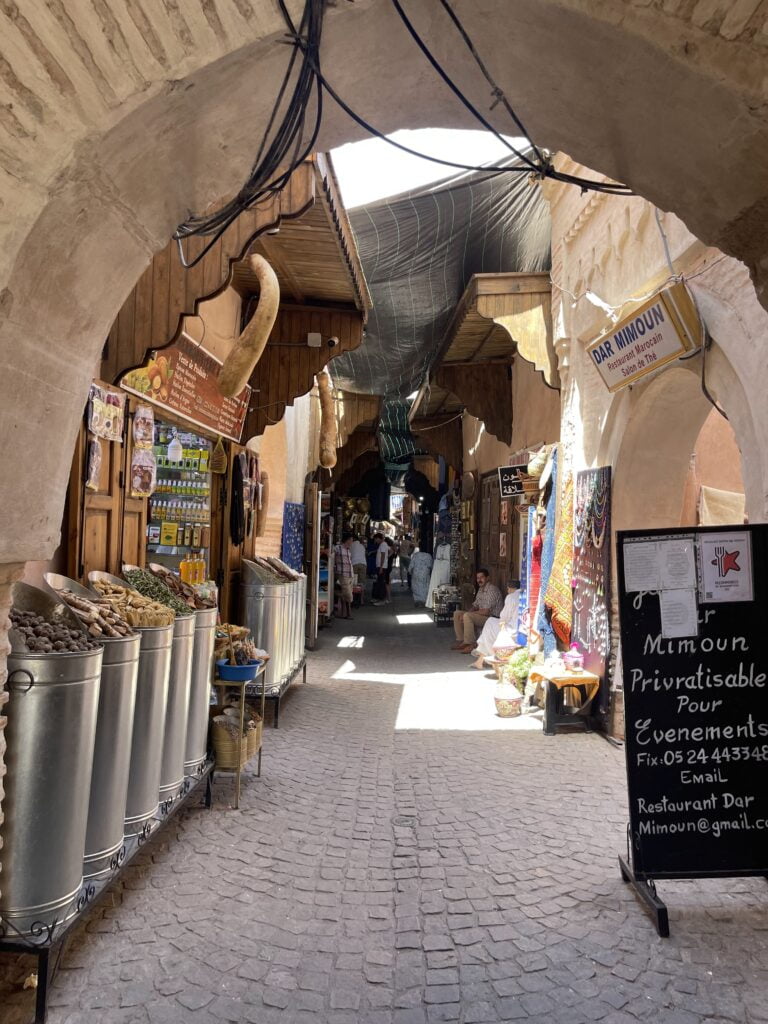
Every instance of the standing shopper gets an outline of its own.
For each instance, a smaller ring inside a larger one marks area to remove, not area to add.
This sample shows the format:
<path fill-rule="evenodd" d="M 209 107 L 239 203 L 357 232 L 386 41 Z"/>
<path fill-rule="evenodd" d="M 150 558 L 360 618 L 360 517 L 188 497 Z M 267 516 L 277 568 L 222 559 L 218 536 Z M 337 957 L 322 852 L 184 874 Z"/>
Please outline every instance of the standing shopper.
<path fill-rule="evenodd" d="M 340 589 L 341 618 L 348 619 L 352 618 L 350 610 L 353 598 L 353 588 L 354 572 L 351 554 L 351 547 L 354 536 L 350 533 L 344 533 L 341 542 L 334 547 L 335 573 Z"/>
<path fill-rule="evenodd" d="M 387 543 L 382 533 L 378 533 L 373 537 L 377 544 L 376 557 L 376 572 L 377 576 L 375 586 L 377 594 L 377 598 L 371 602 L 375 604 L 389 603 L 389 589 L 387 577 L 390 551 Z"/>
<path fill-rule="evenodd" d="M 350 550 L 353 568 L 358 585 L 361 587 L 361 605 L 364 604 L 367 571 L 366 558 L 366 551 L 365 547 L 359 538 L 355 538 L 352 543 Z"/>
<path fill-rule="evenodd" d="M 454 616 L 454 627 L 456 640 L 451 649 L 470 654 L 475 645 L 475 627 L 482 629 L 490 616 L 499 617 L 503 607 L 503 598 L 498 588 L 490 582 L 489 571 L 484 568 L 477 570 L 476 579 L 478 587 L 474 601 L 469 611 L 455 611 Z"/>
<path fill-rule="evenodd" d="M 410 562 L 414 549 L 414 545 L 409 534 L 405 534 L 400 540 L 399 555 L 399 574 L 401 585 L 407 581 L 409 588 L 411 584 L 410 577 Z"/>

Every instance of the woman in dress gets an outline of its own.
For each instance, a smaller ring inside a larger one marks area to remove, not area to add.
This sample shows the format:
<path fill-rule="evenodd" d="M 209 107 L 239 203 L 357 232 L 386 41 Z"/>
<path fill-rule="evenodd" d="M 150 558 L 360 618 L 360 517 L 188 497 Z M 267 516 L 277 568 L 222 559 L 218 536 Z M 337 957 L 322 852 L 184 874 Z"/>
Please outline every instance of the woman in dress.
<path fill-rule="evenodd" d="M 476 647 L 471 653 L 477 657 L 472 666 L 480 670 L 484 668 L 484 658 L 493 655 L 493 646 L 503 626 L 507 626 L 510 639 L 510 646 L 517 646 L 516 630 L 520 592 L 520 581 L 516 579 L 511 579 L 508 584 L 507 595 L 500 617 L 489 617 L 484 626 L 476 643 Z"/>
<path fill-rule="evenodd" d="M 411 589 L 415 606 L 423 606 L 427 599 L 429 591 L 430 577 L 433 561 L 432 557 L 429 553 L 416 549 L 410 559 Z"/>
<path fill-rule="evenodd" d="M 450 582 L 450 545 L 443 535 L 439 535 L 435 555 L 429 587 L 429 593 L 426 605 L 429 609 L 434 606 L 434 593 L 437 587 Z"/>

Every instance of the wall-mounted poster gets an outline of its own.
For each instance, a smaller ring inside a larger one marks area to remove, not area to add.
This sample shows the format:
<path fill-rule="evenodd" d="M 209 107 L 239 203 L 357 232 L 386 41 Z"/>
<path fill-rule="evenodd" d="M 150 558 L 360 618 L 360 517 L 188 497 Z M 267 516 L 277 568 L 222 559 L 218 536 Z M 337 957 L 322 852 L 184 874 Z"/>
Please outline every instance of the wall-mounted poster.
<path fill-rule="evenodd" d="M 509 522 L 509 504 L 506 502 L 500 502 L 500 525 L 507 526 Z"/>
<path fill-rule="evenodd" d="M 126 395 L 121 392 L 92 382 L 89 395 L 88 428 L 93 435 L 109 441 L 122 442 L 124 423 Z"/>
<path fill-rule="evenodd" d="M 500 559 L 505 559 L 507 554 L 507 534 L 503 532 L 499 534 L 499 555 Z"/>

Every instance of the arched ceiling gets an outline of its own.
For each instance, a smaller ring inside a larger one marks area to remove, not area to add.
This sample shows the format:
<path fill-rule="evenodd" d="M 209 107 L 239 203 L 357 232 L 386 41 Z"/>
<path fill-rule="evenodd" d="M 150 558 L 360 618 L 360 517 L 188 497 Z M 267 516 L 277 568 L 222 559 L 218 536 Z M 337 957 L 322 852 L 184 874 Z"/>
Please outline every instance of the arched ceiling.
<path fill-rule="evenodd" d="M 4 367 L 0 388 L 0 473 L 4 522 L 0 546 L 1 563 L 49 556 L 57 544 L 71 447 L 89 382 L 110 324 L 149 260 L 190 211 L 202 211 L 235 191 L 248 173 L 288 53 L 277 7 L 248 0 L 191 0 L 183 5 L 153 5 L 104 0 L 99 5 L 6 4 L 0 12 L 3 101 L 0 105 L 0 344 Z M 675 211 L 700 238 L 744 259 L 756 275 L 768 268 L 768 119 L 764 5 L 697 2 L 675 5 L 646 0 L 456 0 L 455 6 L 502 89 L 513 99 L 535 140 L 629 184 L 660 207 Z M 475 127 L 471 117 L 425 63 L 387 0 L 361 0 L 329 7 L 323 39 L 322 64 L 335 88 L 382 131 L 427 126 Z M 487 87 L 435 2 L 408 5 L 421 31 L 464 92 L 488 108 Z M 363 132 L 329 102 L 317 146 L 325 149 L 362 137 Z M 510 130 L 499 106 L 489 115 L 499 128 Z M 40 495 L 30 516 L 28 494 Z"/>

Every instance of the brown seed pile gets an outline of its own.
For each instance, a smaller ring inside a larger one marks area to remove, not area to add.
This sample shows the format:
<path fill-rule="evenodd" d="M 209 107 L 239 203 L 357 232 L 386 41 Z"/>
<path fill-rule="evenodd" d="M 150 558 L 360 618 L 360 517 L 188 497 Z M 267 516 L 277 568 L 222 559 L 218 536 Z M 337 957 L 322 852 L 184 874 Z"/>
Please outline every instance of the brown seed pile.
<path fill-rule="evenodd" d="M 23 645 L 23 650 L 19 651 L 14 647 L 15 653 L 38 653 L 45 654 L 86 652 L 100 647 L 99 641 L 90 638 L 80 629 L 68 626 L 65 622 L 53 622 L 46 620 L 44 616 L 30 611 L 22 611 L 12 607 L 10 614 L 11 625 Z"/>

